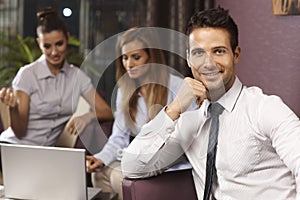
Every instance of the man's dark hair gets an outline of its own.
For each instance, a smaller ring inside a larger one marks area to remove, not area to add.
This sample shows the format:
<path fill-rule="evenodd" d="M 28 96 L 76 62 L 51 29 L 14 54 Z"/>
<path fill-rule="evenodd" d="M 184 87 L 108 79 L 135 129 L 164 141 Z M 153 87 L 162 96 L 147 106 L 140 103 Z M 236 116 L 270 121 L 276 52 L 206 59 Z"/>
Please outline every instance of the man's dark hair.
<path fill-rule="evenodd" d="M 230 36 L 230 42 L 233 53 L 238 45 L 238 28 L 236 24 L 232 18 L 229 14 L 228 10 L 226 10 L 220 7 L 217 8 L 214 8 L 201 11 L 198 12 L 193 15 L 190 19 L 187 26 L 186 33 L 189 36 L 194 29 L 197 28 L 203 28 L 207 27 L 216 28 L 221 28 L 227 30 Z"/>

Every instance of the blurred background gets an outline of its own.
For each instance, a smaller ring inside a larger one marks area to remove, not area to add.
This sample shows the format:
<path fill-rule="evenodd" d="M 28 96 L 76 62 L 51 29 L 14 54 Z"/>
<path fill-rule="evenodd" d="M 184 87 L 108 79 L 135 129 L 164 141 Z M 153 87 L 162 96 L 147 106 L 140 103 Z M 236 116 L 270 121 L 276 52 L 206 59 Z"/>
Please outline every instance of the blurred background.
<path fill-rule="evenodd" d="M 213 1 L 193 0 L 166 0 L 162 1 L 158 0 L 0 0 L 0 86 L 6 86 L 10 85 L 12 79 L 19 68 L 25 64 L 33 61 L 41 54 L 35 42 L 37 21 L 36 12 L 41 8 L 50 6 L 58 9 L 61 16 L 66 22 L 72 38 L 70 44 L 70 49 L 68 57 L 69 62 L 80 66 L 85 57 L 98 45 L 104 40 L 129 28 L 137 26 L 140 27 L 151 26 L 167 28 L 184 33 L 186 24 L 191 15 L 198 10 L 213 7 Z M 94 77 L 94 83 L 97 88 L 103 92 L 111 94 L 112 89 L 115 85 L 115 67 L 113 62 L 101 76 L 101 80 L 98 82 L 99 75 Z M 172 66 L 186 77 L 191 75 L 189 68 L 187 67 L 185 59 L 170 53 L 167 56 L 169 66 Z M 103 65 L 106 56 L 101 52 L 93 51 L 94 57 L 93 64 L 98 66 Z M 172 44 L 179 49 L 185 49 L 185 44 Z M 107 102 L 111 101 L 111 95 L 105 95 Z M 88 72 L 89 76 L 93 76 L 92 72 Z"/>
<path fill-rule="evenodd" d="M 184 33 L 186 24 L 188 20 L 194 12 L 208 8 L 220 6 L 228 9 L 238 24 L 240 33 L 239 38 L 242 49 L 241 59 L 236 69 L 238 76 L 244 84 L 250 86 L 254 85 L 260 87 L 268 94 L 279 95 L 288 106 L 300 117 L 300 56 L 299 52 L 300 40 L 300 15 L 275 15 L 272 11 L 272 0 L 267 1 L 255 0 L 241 0 L 237 1 L 227 0 L 0 0 L 0 87 L 10 84 L 11 79 L 15 74 L 19 67 L 40 56 L 35 41 L 36 35 L 35 31 L 37 23 L 35 13 L 40 8 L 49 6 L 56 7 L 67 23 L 72 37 L 70 48 L 69 62 L 74 63 L 79 66 L 88 55 L 93 58 L 96 65 L 100 67 L 105 60 L 105 53 L 95 51 L 90 55 L 92 50 L 104 40 L 131 27 L 138 26 L 153 26 L 167 28 Z M 115 66 L 112 62 L 97 85 L 98 90 L 104 91 L 106 100 L 110 102 L 111 91 L 115 85 Z M 184 58 L 179 57 L 168 52 L 167 57 L 168 65 L 174 68 L 185 76 L 192 76 Z M 185 45 L 174 41 L 173 48 L 185 50 Z"/>

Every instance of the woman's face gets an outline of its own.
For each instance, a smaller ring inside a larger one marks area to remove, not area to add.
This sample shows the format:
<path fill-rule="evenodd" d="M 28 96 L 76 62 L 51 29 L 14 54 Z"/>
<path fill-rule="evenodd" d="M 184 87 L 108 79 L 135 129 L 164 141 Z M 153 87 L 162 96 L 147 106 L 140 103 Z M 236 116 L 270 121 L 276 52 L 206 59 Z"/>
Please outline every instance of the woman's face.
<path fill-rule="evenodd" d="M 127 72 L 130 78 L 135 79 L 140 79 L 145 76 L 149 69 L 149 66 L 144 64 L 147 64 L 149 59 L 149 55 L 148 54 L 144 49 L 142 42 L 135 40 L 124 45 L 121 50 L 122 56 L 122 61 L 123 65 Z"/>
<path fill-rule="evenodd" d="M 49 33 L 38 33 L 38 36 L 37 41 L 42 52 L 46 57 L 47 62 L 50 67 L 53 67 L 58 68 L 62 67 L 64 61 L 67 53 L 67 49 L 68 39 L 62 31 L 58 31 L 54 30 L 56 31 L 52 31 Z"/>

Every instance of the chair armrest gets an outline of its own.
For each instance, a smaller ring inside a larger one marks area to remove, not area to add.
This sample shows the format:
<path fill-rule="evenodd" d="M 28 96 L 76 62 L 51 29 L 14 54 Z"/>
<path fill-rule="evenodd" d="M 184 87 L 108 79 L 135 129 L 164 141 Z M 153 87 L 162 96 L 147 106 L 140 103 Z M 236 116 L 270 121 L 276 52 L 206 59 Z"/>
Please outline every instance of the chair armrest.
<path fill-rule="evenodd" d="M 142 179 L 123 179 L 122 185 L 123 193 L 123 200 L 180 200 L 184 199 L 193 200 L 197 200 L 197 197 L 195 188 L 191 169 L 186 169 L 188 170 L 183 170 L 166 172 L 160 175 L 153 177 Z"/>

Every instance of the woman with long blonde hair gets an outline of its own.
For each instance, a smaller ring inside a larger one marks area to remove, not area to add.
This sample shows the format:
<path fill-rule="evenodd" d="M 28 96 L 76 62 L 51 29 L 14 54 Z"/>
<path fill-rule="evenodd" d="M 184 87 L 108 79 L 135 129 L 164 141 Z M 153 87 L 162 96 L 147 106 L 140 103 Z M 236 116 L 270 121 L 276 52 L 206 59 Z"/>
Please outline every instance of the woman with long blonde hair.
<path fill-rule="evenodd" d="M 182 79 L 177 76 L 171 74 L 166 66 L 163 50 L 159 46 L 160 42 L 154 28 L 132 28 L 119 36 L 116 46 L 116 66 L 117 64 L 116 77 L 119 88 L 117 92 L 115 119 L 113 127 L 112 134 L 103 149 L 98 153 L 93 156 L 87 156 L 87 170 L 90 172 L 97 172 L 92 174 L 92 182 L 95 187 L 100 187 L 106 192 L 111 192 L 118 193 L 119 199 L 122 199 L 122 188 L 121 184 L 123 178 L 120 167 L 120 161 L 122 157 L 123 149 L 127 147 L 131 141 L 138 133 L 143 125 L 153 118 L 166 104 L 171 102 L 175 97 L 181 83 Z"/>
<path fill-rule="evenodd" d="M 167 68 L 163 66 L 165 63 L 165 58 L 161 49 L 158 49 L 158 39 L 154 36 L 156 36 L 152 29 L 139 29 L 133 28 L 124 33 L 119 39 L 116 46 L 117 59 L 116 61 L 117 65 L 116 78 L 118 81 L 118 85 L 123 96 L 121 106 L 122 114 L 123 114 L 127 125 L 129 125 L 133 130 L 137 128 L 135 123 L 136 121 L 138 99 L 140 95 L 144 98 L 149 116 L 155 116 L 159 110 L 154 110 L 150 108 L 154 105 L 159 105 L 164 106 L 167 102 L 168 95 L 166 95 L 168 91 L 169 74 Z M 133 40 L 136 48 L 141 48 L 136 50 L 146 57 L 133 53 L 131 58 L 122 51 L 126 50 L 126 46 L 132 47 L 129 45 Z M 140 63 L 141 66 L 136 67 L 135 63 L 144 58 L 144 60 Z M 132 58 L 135 61 L 131 61 Z"/>

